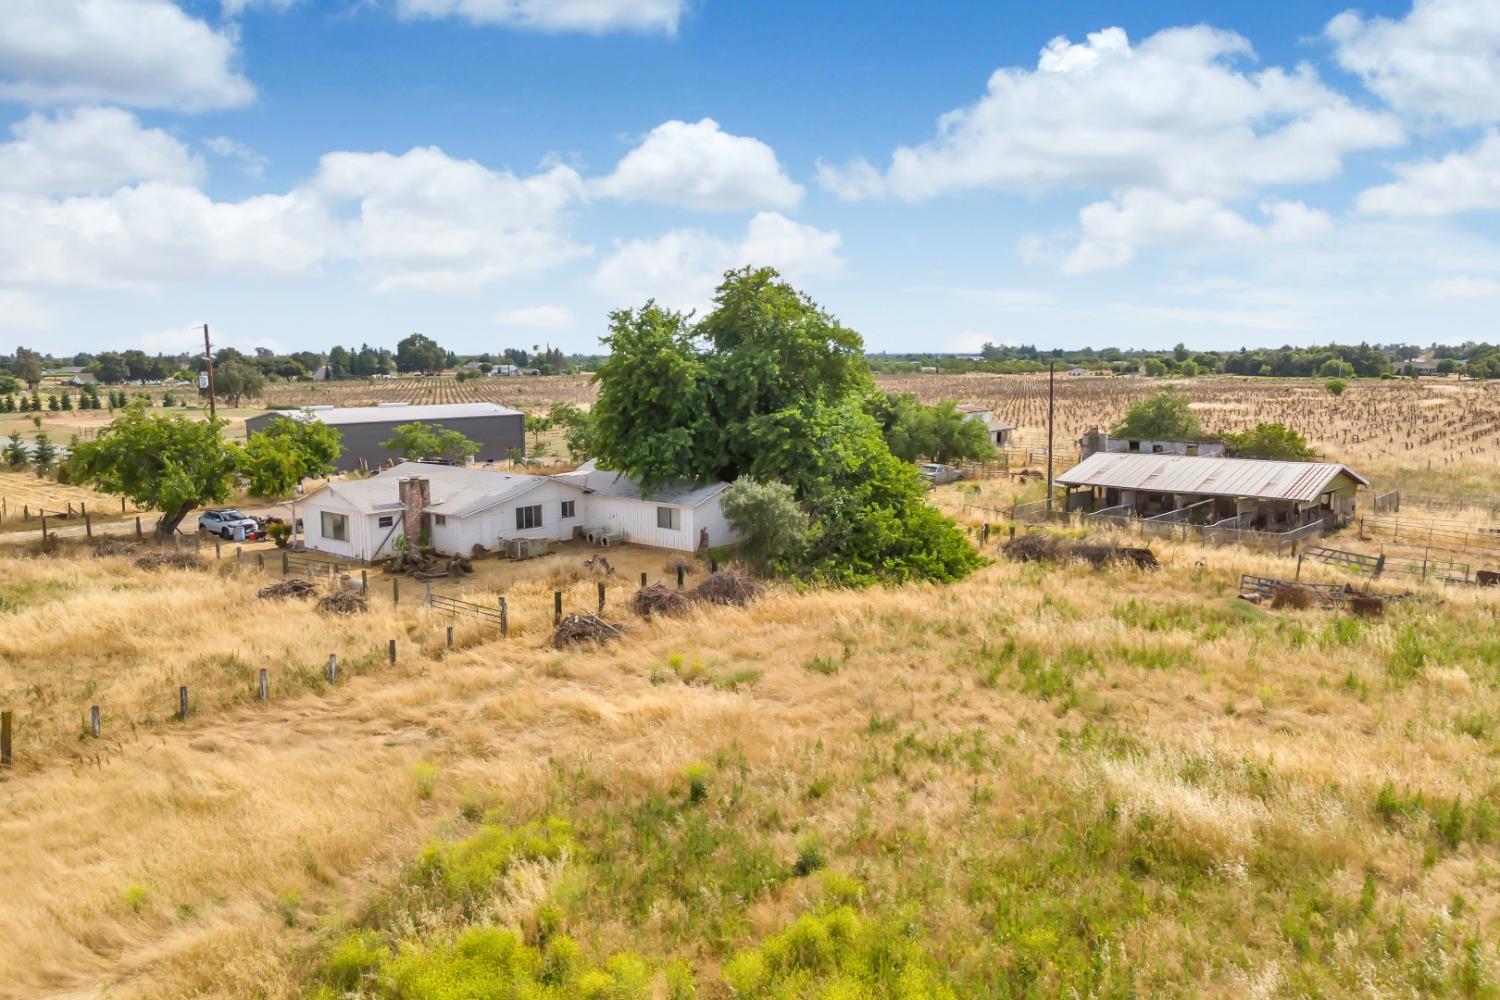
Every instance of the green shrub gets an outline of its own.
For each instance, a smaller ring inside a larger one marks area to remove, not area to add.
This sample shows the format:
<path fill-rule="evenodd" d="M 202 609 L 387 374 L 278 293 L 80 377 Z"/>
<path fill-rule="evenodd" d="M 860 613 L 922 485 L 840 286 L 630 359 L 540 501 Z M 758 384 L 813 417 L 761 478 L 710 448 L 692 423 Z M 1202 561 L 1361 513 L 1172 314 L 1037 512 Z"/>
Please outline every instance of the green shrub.
<path fill-rule="evenodd" d="M 432 843 L 425 848 L 418 865 L 418 873 L 441 889 L 450 899 L 468 904 L 485 899 L 492 893 L 496 880 L 513 864 L 521 860 L 556 859 L 573 848 L 570 826 L 562 820 L 550 819 L 542 823 L 532 823 L 514 830 L 488 823 L 472 836 L 456 843 Z"/>

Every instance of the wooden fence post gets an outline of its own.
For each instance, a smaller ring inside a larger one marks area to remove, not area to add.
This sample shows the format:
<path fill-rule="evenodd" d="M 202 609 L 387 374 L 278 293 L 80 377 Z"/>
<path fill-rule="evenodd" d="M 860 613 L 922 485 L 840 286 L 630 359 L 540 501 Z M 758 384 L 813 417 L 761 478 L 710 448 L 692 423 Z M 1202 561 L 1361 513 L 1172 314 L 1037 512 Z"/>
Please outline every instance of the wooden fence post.
<path fill-rule="evenodd" d="M 257 552 L 257 566 L 258 570 L 263 571 L 264 569 L 264 552 Z"/>
<path fill-rule="evenodd" d="M 554 625 L 556 626 L 560 624 L 562 617 L 562 613 L 563 599 L 561 591 L 554 591 Z"/>
<path fill-rule="evenodd" d="M 644 570 L 640 576 L 640 584 L 641 588 L 645 588 L 647 585 L 647 574 Z"/>
<path fill-rule="evenodd" d="M 41 511 L 40 514 L 41 534 L 41 538 L 45 541 L 47 537 L 47 524 L 45 511 Z"/>
<path fill-rule="evenodd" d="M 189 709 L 189 699 L 188 688 L 185 684 L 179 687 L 179 720 L 185 721 L 188 715 Z"/>
<path fill-rule="evenodd" d="M 368 598 L 368 569 L 361 569 L 361 596 Z"/>
<path fill-rule="evenodd" d="M 424 602 L 426 606 L 430 607 L 432 603 L 431 581 L 423 580 L 424 590 Z"/>
<path fill-rule="evenodd" d="M 135 536 L 138 541 L 142 540 L 143 536 L 141 517 L 138 514 L 135 518 Z"/>
<path fill-rule="evenodd" d="M 388 655 L 390 664 L 394 665 L 396 663 L 397 655 L 397 648 L 396 639 L 393 638 L 388 641 Z"/>
<path fill-rule="evenodd" d="M 711 574 L 715 574 L 718 572 L 719 568 L 717 561 L 715 558 L 710 557 L 709 564 Z"/>
<path fill-rule="evenodd" d="M 500 621 L 502 639 L 508 637 L 508 613 L 507 600 L 504 595 L 499 595 Z"/>
<path fill-rule="evenodd" d="M 216 560 L 220 560 L 222 556 L 221 549 L 221 541 L 219 537 L 215 536 L 214 540 L 215 556 Z"/>
<path fill-rule="evenodd" d="M 84 516 L 85 521 L 86 537 L 90 539 L 92 538 L 92 532 L 91 515 L 85 513 Z"/>
<path fill-rule="evenodd" d="M 99 705 L 92 705 L 90 711 L 91 731 L 93 739 L 99 739 L 101 734 L 101 711 Z"/>
<path fill-rule="evenodd" d="M 269 685 L 268 672 L 267 668 L 260 668 L 258 676 L 258 681 L 257 698 L 261 701 L 267 701 L 269 694 Z"/>
<path fill-rule="evenodd" d="M 393 605 L 399 605 L 399 577 L 392 577 L 392 595 Z"/>
<path fill-rule="evenodd" d="M 122 515 L 126 513 L 126 499 L 122 496 L 120 500 L 121 510 Z"/>
<path fill-rule="evenodd" d="M 12 765 L 12 735 L 13 713 L 10 709 L 0 712 L 0 765 L 8 766 Z"/>
<path fill-rule="evenodd" d="M 677 589 L 680 591 L 684 589 L 685 569 L 684 565 L 679 562 L 676 567 Z"/>
<path fill-rule="evenodd" d="M 597 582 L 598 604 L 598 610 L 601 614 L 605 610 L 606 600 L 606 584 L 602 581 Z"/>
<path fill-rule="evenodd" d="M 283 549 L 281 556 L 281 571 L 283 578 L 289 573 L 289 555 L 287 551 Z"/>
<path fill-rule="evenodd" d="M 454 637 L 454 629 L 452 625 L 446 627 L 446 647 L 452 650 Z"/>
<path fill-rule="evenodd" d="M 326 675 L 328 683 L 332 684 L 336 683 L 337 673 L 337 654 L 329 654 L 326 667 Z"/>

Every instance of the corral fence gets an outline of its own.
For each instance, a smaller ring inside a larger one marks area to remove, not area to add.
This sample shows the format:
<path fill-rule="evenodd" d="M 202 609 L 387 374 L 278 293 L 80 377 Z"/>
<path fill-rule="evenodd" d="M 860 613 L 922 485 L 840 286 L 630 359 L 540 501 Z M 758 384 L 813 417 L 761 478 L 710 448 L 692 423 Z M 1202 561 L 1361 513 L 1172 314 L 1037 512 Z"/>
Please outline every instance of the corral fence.
<path fill-rule="evenodd" d="M 1434 580 L 1451 584 L 1469 584 L 1477 582 L 1469 563 L 1425 559 L 1393 559 L 1384 554 L 1376 556 L 1323 546 L 1307 546 L 1299 558 L 1299 566 L 1304 559 L 1373 578 L 1384 576 L 1407 576 L 1415 579 Z"/>
<path fill-rule="evenodd" d="M 429 584 L 425 589 L 425 604 L 434 611 L 446 614 L 454 618 L 467 617 L 474 619 L 483 627 L 492 628 L 503 636 L 508 633 L 508 611 L 505 598 L 501 595 L 496 606 L 483 605 L 439 594 L 434 594 Z"/>
<path fill-rule="evenodd" d="M 283 551 L 281 563 L 283 576 L 292 575 L 304 576 L 313 579 L 320 575 L 336 578 L 350 571 L 351 565 L 346 563 L 326 561 L 312 558 L 295 556 Z"/>
<path fill-rule="evenodd" d="M 1257 594 L 1264 598 L 1272 598 L 1279 589 L 1291 586 L 1299 587 L 1311 592 L 1320 603 L 1329 604 L 1342 604 L 1345 600 L 1348 588 L 1343 584 L 1308 584 L 1246 574 L 1241 574 L 1239 588 L 1241 594 Z"/>
<path fill-rule="evenodd" d="M 1470 552 L 1500 557 L 1500 528 L 1491 528 L 1460 521 L 1426 518 L 1415 520 L 1409 518 L 1366 516 L 1359 519 L 1360 534 L 1387 540 L 1394 544 Z"/>
<path fill-rule="evenodd" d="M 1189 523 L 1194 512 L 1213 502 L 1208 501 L 1148 518 L 1140 518 L 1129 505 L 1120 505 L 1089 513 L 1064 510 L 1065 500 L 1056 497 L 1050 510 L 1046 499 L 1001 508 L 967 505 L 964 509 L 990 512 L 1024 525 L 1065 524 L 1109 526 L 1123 530 L 1139 529 L 1145 537 L 1199 542 L 1206 545 L 1219 546 L 1233 544 L 1256 548 L 1279 555 L 1295 555 L 1299 546 L 1320 537 L 1326 528 L 1321 520 L 1284 532 L 1266 532 L 1250 528 L 1252 516 L 1247 512 L 1205 524 Z"/>
<path fill-rule="evenodd" d="M 1376 514 L 1398 513 L 1400 509 L 1401 495 L 1400 490 L 1392 490 L 1381 493 L 1373 495 L 1371 502 L 1372 511 Z"/>

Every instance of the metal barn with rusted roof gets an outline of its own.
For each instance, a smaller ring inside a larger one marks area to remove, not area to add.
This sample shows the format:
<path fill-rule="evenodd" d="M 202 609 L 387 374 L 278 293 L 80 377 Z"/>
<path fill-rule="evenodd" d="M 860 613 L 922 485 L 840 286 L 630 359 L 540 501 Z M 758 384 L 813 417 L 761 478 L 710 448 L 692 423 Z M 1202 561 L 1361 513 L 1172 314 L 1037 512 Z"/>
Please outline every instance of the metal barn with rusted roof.
<path fill-rule="evenodd" d="M 1065 490 L 1064 509 L 1089 513 L 1107 511 L 1124 516 L 1151 518 L 1181 510 L 1187 523 L 1212 524 L 1235 518 L 1244 527 L 1262 531 L 1285 532 L 1319 521 L 1330 529 L 1344 525 L 1353 516 L 1358 488 L 1370 486 L 1366 478 L 1343 464 L 1101 452 L 1093 454 L 1055 479 Z"/>

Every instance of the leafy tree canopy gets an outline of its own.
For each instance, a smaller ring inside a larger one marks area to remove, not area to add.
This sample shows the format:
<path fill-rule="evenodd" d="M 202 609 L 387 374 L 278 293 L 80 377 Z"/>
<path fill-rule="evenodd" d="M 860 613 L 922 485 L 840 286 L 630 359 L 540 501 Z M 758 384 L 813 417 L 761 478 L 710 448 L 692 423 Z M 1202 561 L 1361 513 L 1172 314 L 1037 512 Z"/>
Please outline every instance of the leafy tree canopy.
<path fill-rule="evenodd" d="M 792 487 L 780 482 L 757 482 L 747 477 L 738 481 L 723 494 L 722 505 L 726 519 L 741 534 L 740 552 L 753 567 L 762 572 L 770 572 L 785 567 L 795 567 L 807 550 L 810 528 L 809 517 L 800 506 Z"/>
<path fill-rule="evenodd" d="M 1111 436 L 1119 438 L 1159 440 L 1180 440 L 1198 438 L 1202 433 L 1202 429 L 1186 398 L 1169 391 L 1162 391 L 1131 405 L 1121 422 L 1110 431 Z"/>
<path fill-rule="evenodd" d="M 336 428 L 315 420 L 295 420 L 283 417 L 273 421 L 265 428 L 250 437 L 241 454 L 240 471 L 247 481 L 250 494 L 261 497 L 289 495 L 301 479 L 324 476 L 333 471 L 335 462 L 342 451 L 342 437 Z"/>
<path fill-rule="evenodd" d="M 398 425 L 394 430 L 392 438 L 382 443 L 382 448 L 399 453 L 409 460 L 417 460 L 435 458 L 456 462 L 463 462 L 477 454 L 481 446 L 458 431 L 419 422 Z"/>
<path fill-rule="evenodd" d="M 888 394 L 876 410 L 876 418 L 881 422 L 887 444 L 896 456 L 908 462 L 926 460 L 942 463 L 982 460 L 993 455 L 994 449 L 990 442 L 986 425 L 958 410 L 955 403 L 948 401 L 926 406 L 908 394 Z"/>
<path fill-rule="evenodd" d="M 699 323 L 653 304 L 614 312 L 606 342 L 611 352 L 595 374 L 601 393 L 591 412 L 593 450 L 603 466 L 637 477 L 647 491 L 671 480 L 732 481 L 747 477 L 760 484 L 783 483 L 809 521 L 806 541 L 797 554 L 777 560 L 782 571 L 834 582 L 859 585 L 915 577 L 943 580 L 961 578 L 979 559 L 952 522 L 928 506 L 914 467 L 892 454 L 873 415 L 875 392 L 858 336 L 766 268 L 729 271 L 715 296 L 715 309 Z"/>
<path fill-rule="evenodd" d="M 443 369 L 447 355 L 445 351 L 431 339 L 420 333 L 414 333 L 398 342 L 395 354 L 395 363 L 399 372 L 438 372 Z M 348 364 L 347 351 L 343 363 Z"/>
<path fill-rule="evenodd" d="M 223 421 L 193 421 L 181 416 L 149 416 L 144 403 L 138 400 L 91 441 L 80 442 L 73 450 L 69 472 L 74 482 L 91 483 L 104 491 L 129 498 L 137 504 L 162 511 L 156 530 L 159 536 L 171 535 L 186 515 L 196 507 L 227 501 L 234 483 L 238 449 L 222 437 Z"/>
<path fill-rule="evenodd" d="M 1281 423 L 1260 423 L 1243 433 L 1226 435 L 1225 444 L 1236 456 L 1244 458 L 1286 461 L 1305 461 L 1313 458 L 1313 451 L 1301 434 Z"/>

